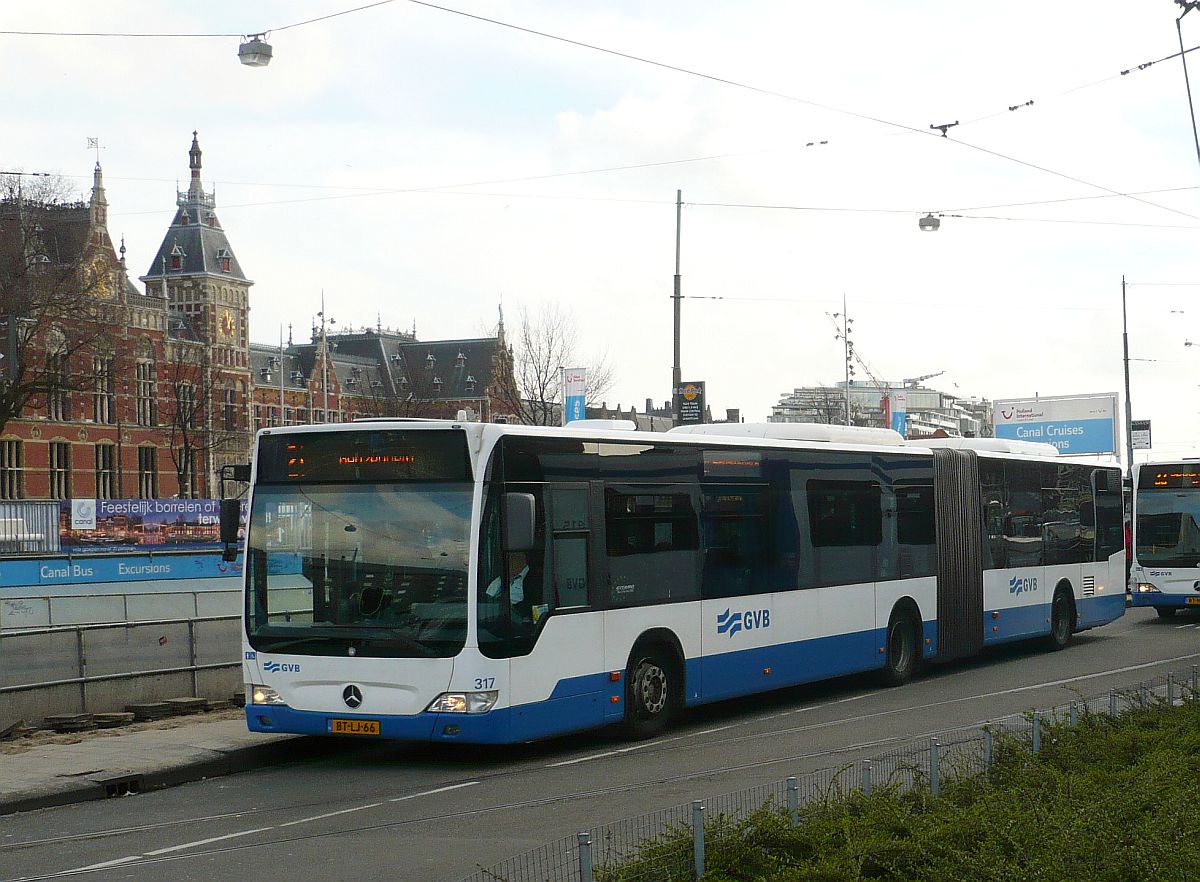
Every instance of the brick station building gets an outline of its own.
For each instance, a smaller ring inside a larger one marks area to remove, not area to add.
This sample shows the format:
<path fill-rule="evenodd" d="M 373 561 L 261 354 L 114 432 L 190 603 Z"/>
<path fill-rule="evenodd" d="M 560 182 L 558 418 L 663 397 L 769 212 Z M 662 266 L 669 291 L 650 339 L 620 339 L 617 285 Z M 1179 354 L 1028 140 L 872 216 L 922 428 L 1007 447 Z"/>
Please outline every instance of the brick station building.
<path fill-rule="evenodd" d="M 502 317 L 495 337 L 422 342 L 414 334 L 377 328 L 334 334 L 314 326 L 311 341 L 277 346 L 250 344 L 250 280 L 243 271 L 216 213 L 215 193 L 202 187 L 202 151 L 194 132 L 188 155 L 189 189 L 177 192 L 174 216 L 147 272 L 139 277 L 144 293 L 129 278 L 123 241 L 116 249 L 108 229 L 108 206 L 100 163 L 96 163 L 90 199 L 75 203 L 41 203 L 20 197 L 0 199 L 0 245 L 14 243 L 50 268 L 79 268 L 81 296 L 96 298 L 105 325 L 99 337 L 80 347 L 69 321 L 45 321 L 18 346 L 10 329 L 29 322 L 14 303 L 5 304 L 0 320 L 0 353 L 46 375 L 62 374 L 64 382 L 36 396 L 0 430 L 0 499 L 24 499 L 209 497 L 215 495 L 221 465 L 248 461 L 252 433 L 262 427 L 348 420 L 365 416 L 455 417 L 465 410 L 469 420 L 504 420 L 512 382 L 512 353 L 505 340 Z"/>

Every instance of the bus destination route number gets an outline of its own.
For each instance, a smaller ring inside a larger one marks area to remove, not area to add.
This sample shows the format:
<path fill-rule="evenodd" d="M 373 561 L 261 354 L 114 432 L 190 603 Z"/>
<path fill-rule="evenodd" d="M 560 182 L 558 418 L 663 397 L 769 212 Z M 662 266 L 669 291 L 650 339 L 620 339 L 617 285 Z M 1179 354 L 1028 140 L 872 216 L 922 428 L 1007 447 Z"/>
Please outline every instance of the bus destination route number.
<path fill-rule="evenodd" d="M 330 719 L 329 724 L 329 730 L 332 735 L 380 736 L 381 732 L 380 722 L 376 720 L 354 719 Z"/>

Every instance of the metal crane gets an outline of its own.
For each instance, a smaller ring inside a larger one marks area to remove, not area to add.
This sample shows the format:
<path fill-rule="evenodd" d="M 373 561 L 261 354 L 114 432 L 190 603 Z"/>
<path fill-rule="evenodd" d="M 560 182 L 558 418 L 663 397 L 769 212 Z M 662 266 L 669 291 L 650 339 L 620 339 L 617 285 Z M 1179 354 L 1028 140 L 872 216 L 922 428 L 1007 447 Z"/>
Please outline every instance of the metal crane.
<path fill-rule="evenodd" d="M 926 380 L 945 374 L 945 370 L 927 374 L 912 378 L 906 378 L 902 381 L 905 388 L 917 388 L 920 383 Z"/>

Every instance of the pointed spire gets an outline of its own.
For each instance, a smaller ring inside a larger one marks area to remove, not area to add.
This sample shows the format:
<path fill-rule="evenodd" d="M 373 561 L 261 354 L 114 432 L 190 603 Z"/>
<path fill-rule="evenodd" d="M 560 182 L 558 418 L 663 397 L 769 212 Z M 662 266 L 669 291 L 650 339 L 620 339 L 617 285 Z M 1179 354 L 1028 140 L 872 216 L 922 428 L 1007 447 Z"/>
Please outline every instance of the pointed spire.
<path fill-rule="evenodd" d="M 90 205 L 92 223 L 97 226 L 106 226 L 107 220 L 107 202 L 104 189 L 101 164 L 97 161 L 94 172 L 94 180 Z"/>
<path fill-rule="evenodd" d="M 189 164 L 191 179 L 188 197 L 193 201 L 198 201 L 203 195 L 203 190 L 201 182 L 202 152 L 198 143 L 198 132 L 193 130 L 193 139 L 189 153 Z"/>
<path fill-rule="evenodd" d="M 123 233 L 121 237 L 121 242 L 119 250 L 120 258 L 120 262 L 123 270 L 127 269 L 126 260 L 126 248 Z"/>

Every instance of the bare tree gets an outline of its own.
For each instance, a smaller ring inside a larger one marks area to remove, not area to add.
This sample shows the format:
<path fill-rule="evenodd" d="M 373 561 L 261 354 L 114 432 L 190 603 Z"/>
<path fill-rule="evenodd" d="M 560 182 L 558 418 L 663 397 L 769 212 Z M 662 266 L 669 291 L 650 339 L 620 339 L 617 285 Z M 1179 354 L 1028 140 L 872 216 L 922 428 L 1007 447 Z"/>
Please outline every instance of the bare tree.
<path fill-rule="evenodd" d="M 845 400 L 843 395 L 827 387 L 822 387 L 814 394 L 813 403 L 814 422 L 822 424 L 843 424 L 845 420 Z"/>
<path fill-rule="evenodd" d="M 578 333 L 574 318 L 556 305 L 549 305 L 532 316 L 526 307 L 520 310 L 520 323 L 513 346 L 513 380 L 503 397 L 504 403 L 524 424 L 551 425 L 560 422 L 562 405 L 561 370 L 568 367 L 584 367 L 586 371 L 585 401 L 593 405 L 612 387 L 613 371 L 606 354 L 589 359 L 583 359 L 578 351 Z"/>
<path fill-rule="evenodd" d="M 0 174 L 0 430 L 30 406 L 44 404 L 51 418 L 68 418 L 69 393 L 92 388 L 97 381 L 94 361 L 114 328 L 123 322 L 124 274 L 111 249 L 89 238 L 89 203 L 71 200 L 68 185 L 59 177 Z"/>
<path fill-rule="evenodd" d="M 194 341 L 177 337 L 168 342 L 167 396 L 164 401 L 163 422 L 167 428 L 172 462 L 178 479 L 179 495 L 184 498 L 193 498 L 205 492 L 206 463 L 212 457 L 236 448 L 245 434 L 237 425 L 240 409 L 225 397 L 232 389 L 224 372 L 210 361 L 210 348 Z"/>

